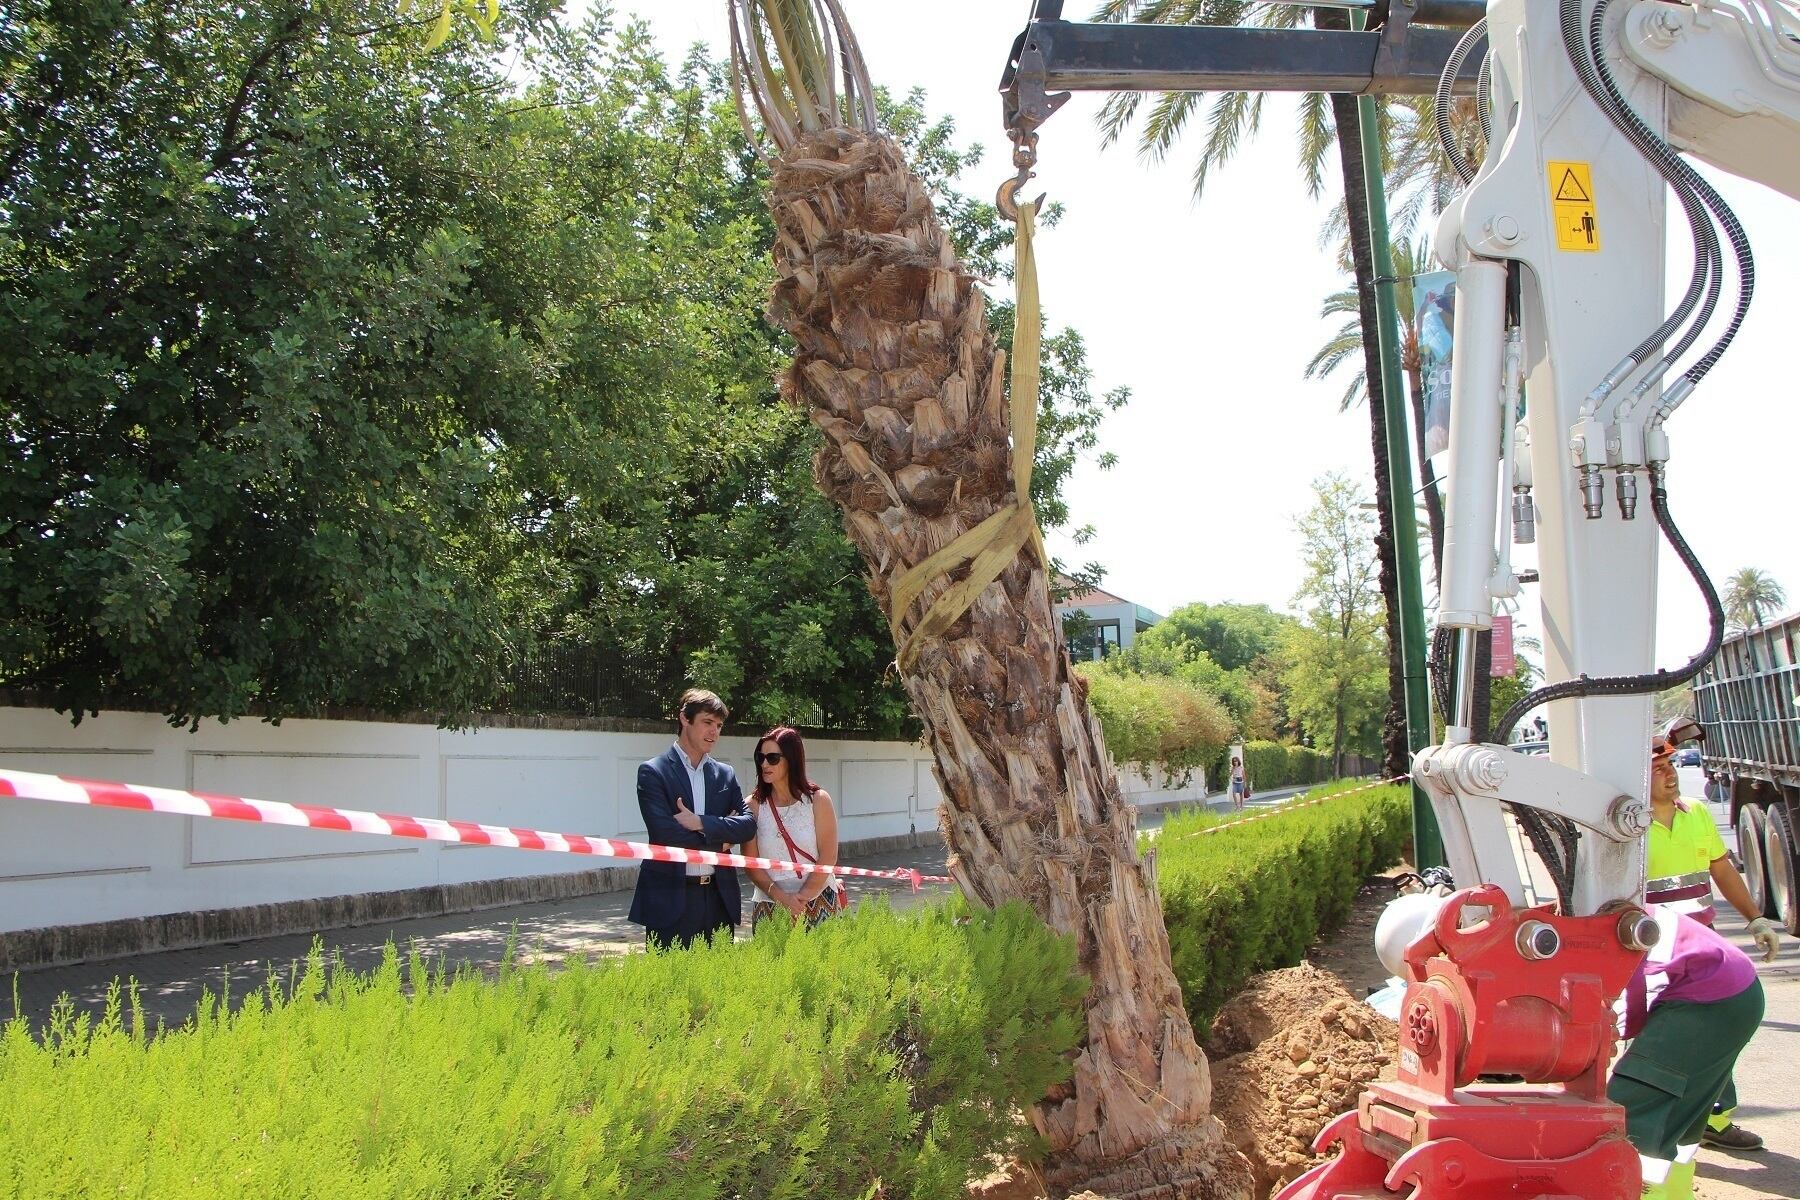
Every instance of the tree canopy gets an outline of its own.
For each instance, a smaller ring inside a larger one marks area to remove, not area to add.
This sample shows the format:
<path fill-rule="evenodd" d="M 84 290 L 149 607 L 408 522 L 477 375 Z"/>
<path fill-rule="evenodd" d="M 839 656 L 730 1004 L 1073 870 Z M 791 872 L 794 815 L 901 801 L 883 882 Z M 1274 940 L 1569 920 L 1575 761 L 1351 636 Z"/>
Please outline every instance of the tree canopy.
<path fill-rule="evenodd" d="M 1748 629 L 1761 626 L 1767 617 L 1779 614 L 1781 607 L 1786 602 L 1785 591 L 1772 577 L 1758 568 L 1746 567 L 1733 573 L 1727 583 L 1722 600 L 1729 623 L 1736 629 Z"/>
<path fill-rule="evenodd" d="M 1297 520 L 1306 574 L 1293 602 L 1304 611 L 1303 620 L 1287 632 L 1284 678 L 1289 711 L 1298 718 L 1316 746 L 1329 746 L 1340 771 L 1345 752 L 1375 753 L 1380 746 L 1380 723 L 1387 692 L 1386 656 L 1373 536 L 1374 520 L 1361 487 L 1342 475 L 1328 474 L 1315 481 L 1315 505 Z"/>
<path fill-rule="evenodd" d="M 688 681 L 720 687 L 748 721 L 792 720 L 895 731 L 908 719 L 904 694 L 883 672 L 893 648 L 835 512 L 811 483 L 815 431 L 779 400 L 772 379 L 783 345 L 761 318 L 770 275 L 760 164 L 742 137 L 721 67 L 697 55 L 671 70 L 640 27 L 617 25 L 604 4 L 570 27 L 546 0 L 509 1 L 488 42 L 464 22 L 426 54 L 435 20 L 397 19 L 393 0 L 303 6 L 258 2 L 198 17 L 175 6 L 32 0 L 0 23 L 0 328 L 13 348 L 0 365 L 0 685 L 34 689 L 74 712 L 131 701 L 175 718 L 296 715 L 339 704 L 460 718 L 506 702 L 523 662 L 571 673 L 597 711 L 651 714 Z M 1121 392 L 1096 397 L 1078 336 L 1047 338 L 1045 417 L 1035 498 L 1047 525 L 1072 523 L 1060 488 Z M 1011 232 L 990 207 L 948 187 L 973 156 L 915 94 L 882 110 L 925 174 L 966 257 L 994 273 Z"/>

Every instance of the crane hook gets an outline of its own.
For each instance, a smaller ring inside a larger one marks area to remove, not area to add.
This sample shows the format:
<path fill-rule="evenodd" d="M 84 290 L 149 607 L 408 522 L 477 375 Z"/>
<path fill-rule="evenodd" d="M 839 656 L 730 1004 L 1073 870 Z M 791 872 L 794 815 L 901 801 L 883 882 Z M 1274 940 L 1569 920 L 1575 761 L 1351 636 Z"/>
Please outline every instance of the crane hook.
<path fill-rule="evenodd" d="M 1005 219 L 1016 222 L 1019 217 L 1017 205 L 1017 192 L 1033 177 L 1038 136 L 1035 131 L 1021 134 L 1015 131 L 1013 161 L 1018 173 L 1001 185 L 996 196 L 996 208 Z M 1045 194 L 1040 194 L 1034 204 L 1041 209 Z"/>

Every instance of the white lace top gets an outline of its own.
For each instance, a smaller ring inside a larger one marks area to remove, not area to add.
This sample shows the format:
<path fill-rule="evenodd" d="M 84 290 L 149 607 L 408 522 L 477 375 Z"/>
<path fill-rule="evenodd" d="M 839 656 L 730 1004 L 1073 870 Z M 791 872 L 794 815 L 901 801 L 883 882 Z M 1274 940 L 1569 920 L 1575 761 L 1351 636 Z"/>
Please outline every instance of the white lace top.
<path fill-rule="evenodd" d="M 819 853 L 812 801 L 802 800 L 781 809 L 781 820 L 794 844 L 809 855 L 816 857 Z M 762 857 L 786 861 L 806 861 L 805 857 L 790 854 L 771 810 L 773 806 L 771 802 L 758 805 L 756 816 L 756 829 L 759 849 Z M 799 891 L 806 878 L 789 870 L 769 871 L 771 881 L 782 890 L 791 894 Z M 759 887 L 754 889 L 753 901 L 767 900 L 768 896 Z"/>

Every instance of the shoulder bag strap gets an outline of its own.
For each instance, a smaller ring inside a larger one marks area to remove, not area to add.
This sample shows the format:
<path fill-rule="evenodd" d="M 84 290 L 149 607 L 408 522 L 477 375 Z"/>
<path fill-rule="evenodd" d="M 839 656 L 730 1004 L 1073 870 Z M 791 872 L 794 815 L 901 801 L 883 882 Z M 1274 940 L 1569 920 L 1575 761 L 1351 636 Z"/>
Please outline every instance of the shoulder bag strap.
<path fill-rule="evenodd" d="M 790 836 L 780 815 L 779 808 L 772 796 L 767 802 L 780 834 L 790 854 L 790 861 L 799 861 L 803 859 L 807 862 L 817 864 L 816 857 L 799 848 Z M 806 873 L 795 871 L 797 878 L 804 879 Z"/>

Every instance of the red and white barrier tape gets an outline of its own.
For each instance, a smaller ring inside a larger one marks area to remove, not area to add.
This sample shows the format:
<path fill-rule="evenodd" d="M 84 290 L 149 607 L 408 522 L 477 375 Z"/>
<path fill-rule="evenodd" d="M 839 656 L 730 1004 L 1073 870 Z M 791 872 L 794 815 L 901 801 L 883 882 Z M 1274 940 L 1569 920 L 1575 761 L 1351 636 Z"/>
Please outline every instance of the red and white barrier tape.
<path fill-rule="evenodd" d="M 689 863 L 908 881 L 915 892 L 924 883 L 951 883 L 949 876 L 924 875 L 910 868 L 881 869 L 793 862 L 744 855 L 475 823 L 277 802 L 0 769 L 0 796 L 82 805 L 426 840 L 637 860 Z"/>
<path fill-rule="evenodd" d="M 1178 835 L 1179 838 L 1209 835 L 1284 814 L 1298 808 L 1311 806 L 1408 780 L 1410 774 L 1403 774 L 1392 778 L 1374 781 L 1354 788 L 1329 793 L 1312 800 L 1302 798 L 1311 793 L 1302 793 L 1300 798 L 1257 815 L 1209 826 L 1191 833 Z"/>

